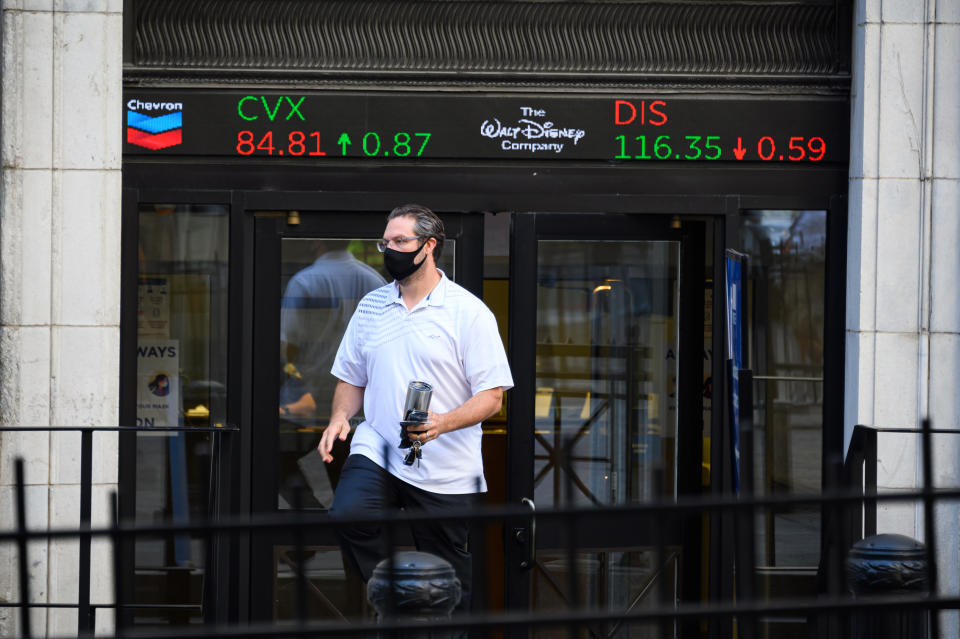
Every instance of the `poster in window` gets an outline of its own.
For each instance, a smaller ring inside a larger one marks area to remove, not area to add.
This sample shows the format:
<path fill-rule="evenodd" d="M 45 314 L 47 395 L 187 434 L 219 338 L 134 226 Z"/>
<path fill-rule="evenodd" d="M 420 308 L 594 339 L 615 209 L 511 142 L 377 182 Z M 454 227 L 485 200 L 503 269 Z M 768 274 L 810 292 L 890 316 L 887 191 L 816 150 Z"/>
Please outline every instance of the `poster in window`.
<path fill-rule="evenodd" d="M 743 324 L 743 264 L 745 256 L 728 248 L 726 252 L 726 330 L 727 335 L 726 354 L 730 371 L 730 380 L 728 397 L 730 402 L 732 459 L 733 463 L 733 490 L 739 493 L 741 472 L 739 373 L 743 366 L 742 328 Z"/>
<path fill-rule="evenodd" d="M 180 383 L 180 341 L 168 339 L 139 339 L 137 348 L 138 362 L 138 383 L 137 426 L 179 426 L 181 412 Z"/>
<path fill-rule="evenodd" d="M 138 292 L 138 338 L 160 338 L 165 339 L 170 337 L 170 287 L 168 278 L 159 276 L 141 277 Z"/>

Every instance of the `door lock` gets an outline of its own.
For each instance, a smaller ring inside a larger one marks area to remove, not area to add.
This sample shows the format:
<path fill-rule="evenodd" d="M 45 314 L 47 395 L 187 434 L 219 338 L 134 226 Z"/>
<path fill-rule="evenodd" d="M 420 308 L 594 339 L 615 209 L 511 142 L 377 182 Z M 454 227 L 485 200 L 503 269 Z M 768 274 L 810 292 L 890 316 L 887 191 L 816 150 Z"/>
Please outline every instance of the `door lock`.
<path fill-rule="evenodd" d="M 522 498 L 521 503 L 529 507 L 532 512 L 527 526 L 514 528 L 514 538 L 515 542 L 525 547 L 524 557 L 519 564 L 521 568 L 529 569 L 533 567 L 536 555 L 535 538 L 536 534 L 535 507 L 533 500 L 526 498 Z"/>

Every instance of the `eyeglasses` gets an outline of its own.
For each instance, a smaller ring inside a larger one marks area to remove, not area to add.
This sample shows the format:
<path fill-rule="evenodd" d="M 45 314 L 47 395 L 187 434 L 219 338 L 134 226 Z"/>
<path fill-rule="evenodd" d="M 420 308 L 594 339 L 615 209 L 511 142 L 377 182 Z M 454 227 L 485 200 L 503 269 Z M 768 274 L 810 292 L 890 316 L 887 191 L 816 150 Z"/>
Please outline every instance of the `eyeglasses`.
<path fill-rule="evenodd" d="M 422 238 L 424 236 L 416 235 L 414 236 L 394 238 L 390 240 L 379 240 L 376 244 L 378 251 L 382 253 L 389 247 L 396 249 L 403 247 L 409 241 Z"/>

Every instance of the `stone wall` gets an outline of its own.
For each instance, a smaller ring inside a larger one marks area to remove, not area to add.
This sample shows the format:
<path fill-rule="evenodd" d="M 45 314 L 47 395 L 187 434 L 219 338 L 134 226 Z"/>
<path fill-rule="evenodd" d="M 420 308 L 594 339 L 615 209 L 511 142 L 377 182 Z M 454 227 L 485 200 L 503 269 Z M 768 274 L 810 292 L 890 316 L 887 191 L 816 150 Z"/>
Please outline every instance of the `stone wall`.
<path fill-rule="evenodd" d="M 0 199 L 0 426 L 116 425 L 118 407 L 120 287 L 122 0 L 3 0 L 2 131 L 2 195 Z M 76 526 L 79 522 L 79 433 L 4 434 L 0 440 L 0 528 L 13 527 L 13 460 L 20 455 L 26 460 L 28 526 L 39 528 Z M 77 541 L 35 542 L 30 551 L 32 601 L 76 603 L 78 590 Z M 94 522 L 107 522 L 109 493 L 116 489 L 117 443 L 115 434 L 97 434 L 94 443 Z M 76 633 L 75 610 L 35 610 L 31 620 L 38 636 Z M 92 602 L 112 601 L 108 548 L 95 542 L 93 565 L 103 568 L 92 576 Z M 0 547 L 0 600 L 17 601 L 16 556 L 12 547 Z M 18 616 L 13 610 L 0 608 L 0 636 L 18 635 Z M 112 625 L 111 615 L 99 614 L 98 626 Z"/>
<path fill-rule="evenodd" d="M 960 276 L 960 84 L 956 70 L 960 54 L 960 0 L 856 0 L 848 253 L 845 415 L 847 441 L 857 422 L 881 428 L 918 428 L 923 417 L 930 416 L 934 428 L 960 429 L 960 295 L 957 288 Z M 878 479 L 881 490 L 918 487 L 921 477 L 919 437 L 912 434 L 880 433 Z M 960 520 L 955 506 L 940 506 L 935 516 L 942 588 L 956 593 Z M 959 486 L 960 435 L 935 435 L 933 474 L 938 486 Z M 922 509 L 909 505 L 886 505 L 878 512 L 878 530 L 924 539 Z M 944 618 L 943 636 L 958 637 L 956 614 Z"/>

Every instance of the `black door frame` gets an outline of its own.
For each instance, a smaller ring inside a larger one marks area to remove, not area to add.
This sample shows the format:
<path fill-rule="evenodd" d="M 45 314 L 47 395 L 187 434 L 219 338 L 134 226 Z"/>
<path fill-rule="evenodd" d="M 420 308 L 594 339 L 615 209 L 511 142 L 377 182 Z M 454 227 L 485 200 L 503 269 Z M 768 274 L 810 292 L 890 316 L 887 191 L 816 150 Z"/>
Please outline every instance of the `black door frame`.
<path fill-rule="evenodd" d="M 217 203 L 230 205 L 230 236 L 228 422 L 242 429 L 226 452 L 224 485 L 231 490 L 221 513 L 240 515 L 251 512 L 249 461 L 252 455 L 251 412 L 253 341 L 254 216 L 255 210 L 355 210 L 361 202 L 365 210 L 387 211 L 402 201 L 424 201 L 439 210 L 460 211 L 550 210 L 555 212 L 602 211 L 613 213 L 677 215 L 681 220 L 714 219 L 714 262 L 734 233 L 738 212 L 745 209 L 815 209 L 828 211 L 826 331 L 825 382 L 823 444 L 825 490 L 836 485 L 843 449 L 843 391 L 843 384 L 847 167 L 839 165 L 796 166 L 673 164 L 630 165 L 555 165 L 466 163 L 407 167 L 345 164 L 323 168 L 272 163 L 242 165 L 217 161 L 175 162 L 125 158 L 123 172 L 123 225 L 121 282 L 120 423 L 131 424 L 135 421 L 136 342 L 138 209 L 141 203 Z M 218 593 L 214 619 L 241 621 L 249 619 L 250 561 L 249 536 L 240 534 L 224 552 L 222 580 L 228 592 Z M 136 471 L 134 438 L 121 435 L 119 457 L 120 515 L 131 521 Z M 729 579 L 710 567 L 710 600 L 730 601 Z M 714 341 L 718 343 L 723 329 L 723 295 L 714 295 Z M 723 425 L 714 410 L 713 446 L 722 446 Z M 723 369 L 716 364 L 714 396 L 723 395 Z M 722 547 L 730 540 L 711 533 L 711 547 Z M 124 550 L 131 572 L 133 565 L 132 544 Z M 127 601 L 133 601 L 133 581 L 128 581 Z M 724 477 L 723 469 L 715 464 L 714 476 Z M 820 554 L 827 559 L 827 547 L 823 545 Z M 719 491 L 721 481 L 711 483 Z"/>
<path fill-rule="evenodd" d="M 508 410 L 508 460 L 514 471 L 507 478 L 508 503 L 517 504 L 534 495 L 534 405 L 536 372 L 537 248 L 539 239 L 674 241 L 680 242 L 680 343 L 678 392 L 678 496 L 700 493 L 702 410 L 704 271 L 705 240 L 703 221 L 681 221 L 672 216 L 656 215 L 537 213 L 519 213 L 514 215 L 511 238 L 510 311 L 510 356 L 515 384 Z M 535 566 L 530 561 L 528 542 L 532 531 L 525 530 L 517 537 L 515 529 L 524 527 L 510 527 L 505 546 L 505 558 L 507 566 L 506 597 L 509 606 L 524 609 L 530 606 L 530 572 Z M 700 518 L 691 521 L 677 526 L 675 531 L 682 539 L 685 560 L 682 564 L 683 599 L 699 598 L 700 544 Z M 615 546 L 619 543 L 610 532 L 616 529 L 593 526 L 594 531 L 591 547 Z"/>

